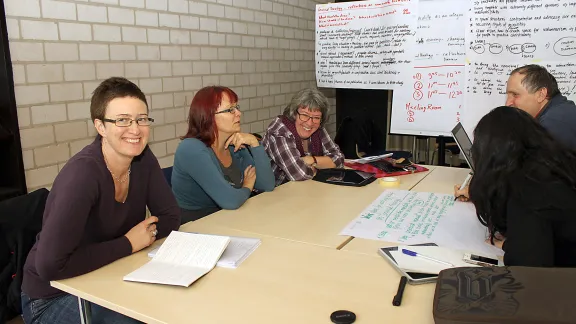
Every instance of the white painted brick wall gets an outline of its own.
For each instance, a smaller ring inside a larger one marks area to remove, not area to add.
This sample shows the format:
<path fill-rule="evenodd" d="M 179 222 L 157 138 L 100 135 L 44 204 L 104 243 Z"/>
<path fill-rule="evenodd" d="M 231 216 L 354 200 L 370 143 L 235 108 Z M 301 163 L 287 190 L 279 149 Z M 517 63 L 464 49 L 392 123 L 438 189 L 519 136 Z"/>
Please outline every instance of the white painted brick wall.
<path fill-rule="evenodd" d="M 206 85 L 220 84 L 231 87 L 239 96 L 243 110 L 242 131 L 263 133 L 273 117 L 280 114 L 296 90 L 315 85 L 314 64 L 314 4 L 327 1 L 293 0 L 4 0 L 5 5 L 24 162 L 29 190 L 50 185 L 67 160 L 92 141 L 96 133 L 91 122 L 89 109 L 92 92 L 101 81 L 111 76 L 125 76 L 140 86 L 147 96 L 152 115 L 156 120 L 151 133 L 151 146 L 162 166 L 170 166 L 181 135 L 186 132 L 188 107 L 196 91 Z M 333 116 L 327 128 L 332 133 L 336 130 Z"/>

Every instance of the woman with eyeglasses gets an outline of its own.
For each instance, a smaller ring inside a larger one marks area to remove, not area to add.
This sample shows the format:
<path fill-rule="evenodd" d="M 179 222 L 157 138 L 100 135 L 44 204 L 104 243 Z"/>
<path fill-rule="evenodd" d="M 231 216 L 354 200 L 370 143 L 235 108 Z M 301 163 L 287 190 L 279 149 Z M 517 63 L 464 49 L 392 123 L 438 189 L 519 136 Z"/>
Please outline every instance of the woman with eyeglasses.
<path fill-rule="evenodd" d="M 90 113 L 98 134 L 95 140 L 71 158 L 56 177 L 46 203 L 41 231 L 25 262 L 21 297 L 24 321 L 28 324 L 57 323 L 80 323 L 80 316 L 78 298 L 52 287 L 50 281 L 75 277 L 97 269 L 149 246 L 158 238 L 164 237 L 180 227 L 180 211 L 156 158 L 147 145 L 152 119 L 148 115 L 148 108 L 145 96 L 135 84 L 123 78 L 111 78 L 102 82 L 95 90 L 91 100 Z M 135 323 L 139 322 L 95 304 L 91 304 L 92 323 Z M 153 216 L 146 218 L 146 206 Z"/>
<path fill-rule="evenodd" d="M 176 151 L 172 176 L 172 188 L 182 212 L 182 223 L 196 220 L 222 209 L 237 209 L 250 197 L 253 190 L 270 191 L 274 190 L 274 176 L 271 169 L 269 157 L 254 135 L 241 132 L 240 121 L 241 114 L 237 94 L 229 88 L 221 86 L 209 86 L 198 91 L 192 100 L 189 112 L 188 129 Z"/>
<path fill-rule="evenodd" d="M 288 181 L 300 181 L 313 178 L 317 169 L 343 167 L 344 156 L 337 145 L 332 140 L 323 126 L 328 119 L 328 100 L 321 92 L 315 89 L 303 89 L 294 95 L 291 101 L 284 111 L 282 115 L 277 117 L 269 126 L 262 141 L 265 148 L 272 160 L 272 166 L 277 186 Z"/>

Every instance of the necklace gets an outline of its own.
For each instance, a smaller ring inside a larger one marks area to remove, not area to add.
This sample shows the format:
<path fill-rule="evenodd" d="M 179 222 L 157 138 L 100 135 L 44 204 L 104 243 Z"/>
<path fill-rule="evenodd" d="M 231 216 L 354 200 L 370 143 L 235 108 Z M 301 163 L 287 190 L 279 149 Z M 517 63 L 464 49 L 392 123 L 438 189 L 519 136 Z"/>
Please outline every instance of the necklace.
<path fill-rule="evenodd" d="M 123 183 L 127 181 L 131 172 L 131 164 L 129 167 L 124 179 L 121 179 L 114 174 L 109 167 L 109 164 L 106 157 L 106 153 L 105 155 L 103 151 L 103 155 L 105 162 L 106 166 L 108 170 L 111 174 L 114 180 L 120 183 Z"/>

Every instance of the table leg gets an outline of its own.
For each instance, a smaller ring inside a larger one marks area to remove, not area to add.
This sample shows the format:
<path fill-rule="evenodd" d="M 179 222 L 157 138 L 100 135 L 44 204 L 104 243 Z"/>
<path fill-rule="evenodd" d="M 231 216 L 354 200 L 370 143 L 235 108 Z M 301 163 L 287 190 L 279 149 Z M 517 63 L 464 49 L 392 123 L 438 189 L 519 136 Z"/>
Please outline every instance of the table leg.
<path fill-rule="evenodd" d="M 91 324 L 91 311 L 89 302 L 78 297 L 79 304 L 79 308 L 81 320 L 81 324 Z"/>

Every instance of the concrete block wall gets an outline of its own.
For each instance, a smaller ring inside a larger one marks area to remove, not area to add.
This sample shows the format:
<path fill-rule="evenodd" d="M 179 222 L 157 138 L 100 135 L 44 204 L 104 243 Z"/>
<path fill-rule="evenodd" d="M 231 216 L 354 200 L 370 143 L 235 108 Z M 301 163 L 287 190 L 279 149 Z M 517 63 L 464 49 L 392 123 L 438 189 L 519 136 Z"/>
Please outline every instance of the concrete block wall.
<path fill-rule="evenodd" d="M 263 133 L 272 118 L 280 113 L 295 91 L 302 88 L 315 86 L 314 61 L 314 10 L 316 4 L 329 1 L 292 0 L 4 0 L 5 7 L 27 184 L 29 190 L 41 187 L 49 187 L 66 161 L 94 139 L 96 133 L 89 117 L 89 103 L 92 92 L 101 81 L 111 76 L 123 76 L 138 84 L 147 96 L 152 116 L 156 120 L 151 133 L 151 147 L 163 167 L 172 165 L 174 152 L 187 127 L 186 122 L 189 104 L 196 91 L 204 86 L 218 84 L 228 86 L 238 93 L 243 114 L 242 129 L 246 132 Z M 333 105 L 328 130 L 335 133 L 335 101 L 331 99 Z"/>

